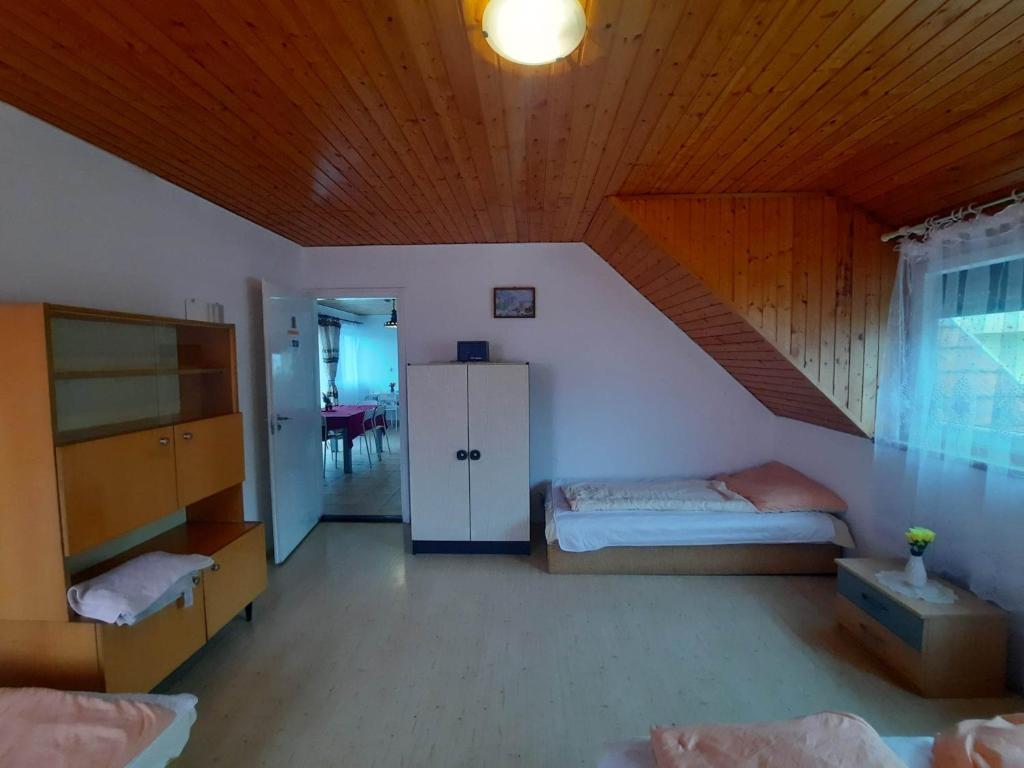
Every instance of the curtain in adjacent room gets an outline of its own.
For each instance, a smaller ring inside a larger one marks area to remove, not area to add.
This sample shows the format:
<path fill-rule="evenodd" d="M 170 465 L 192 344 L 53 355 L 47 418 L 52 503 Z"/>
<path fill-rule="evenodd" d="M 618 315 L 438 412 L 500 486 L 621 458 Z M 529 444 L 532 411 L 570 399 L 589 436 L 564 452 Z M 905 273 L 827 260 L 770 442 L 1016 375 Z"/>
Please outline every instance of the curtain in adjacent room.
<path fill-rule="evenodd" d="M 318 314 L 319 336 L 322 359 L 328 375 L 328 388 L 324 394 L 328 395 L 335 404 L 338 400 L 337 378 L 339 361 L 342 322 L 338 317 L 322 314 Z"/>
<path fill-rule="evenodd" d="M 893 525 L 922 525 L 935 529 L 938 537 L 926 556 L 929 567 L 957 578 L 978 594 L 1014 611 L 1024 610 L 1024 226 L 1024 204 L 1014 204 L 991 216 L 982 216 L 935 231 L 920 242 L 905 239 L 900 246 L 897 277 L 891 301 L 883 368 L 881 372 L 875 452 L 878 505 Z"/>

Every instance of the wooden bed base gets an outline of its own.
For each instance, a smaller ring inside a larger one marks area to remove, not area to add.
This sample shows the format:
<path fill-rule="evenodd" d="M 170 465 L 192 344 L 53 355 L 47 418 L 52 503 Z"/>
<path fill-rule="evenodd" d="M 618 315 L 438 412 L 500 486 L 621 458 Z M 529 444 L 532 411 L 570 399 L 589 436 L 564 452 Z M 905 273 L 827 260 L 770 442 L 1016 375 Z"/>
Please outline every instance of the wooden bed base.
<path fill-rule="evenodd" d="M 547 542 L 548 572 L 555 574 L 726 575 L 835 574 L 836 568 L 835 559 L 841 556 L 841 548 L 831 543 L 813 544 L 762 544 L 646 547 L 607 547 L 596 551 L 576 553 L 563 551 L 557 542 Z"/>

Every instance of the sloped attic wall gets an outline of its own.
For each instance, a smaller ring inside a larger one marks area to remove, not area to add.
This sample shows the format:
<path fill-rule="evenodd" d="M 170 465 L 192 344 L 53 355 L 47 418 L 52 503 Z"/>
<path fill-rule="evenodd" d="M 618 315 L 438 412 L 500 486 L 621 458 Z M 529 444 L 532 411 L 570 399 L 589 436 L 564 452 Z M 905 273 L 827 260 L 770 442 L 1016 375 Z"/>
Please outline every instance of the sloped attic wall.
<path fill-rule="evenodd" d="M 880 242 L 881 225 L 847 202 L 825 195 L 741 195 L 677 196 L 668 195 L 608 198 L 584 238 L 589 245 L 775 414 L 857 435 L 872 436 L 882 335 L 896 261 L 892 248 Z"/>

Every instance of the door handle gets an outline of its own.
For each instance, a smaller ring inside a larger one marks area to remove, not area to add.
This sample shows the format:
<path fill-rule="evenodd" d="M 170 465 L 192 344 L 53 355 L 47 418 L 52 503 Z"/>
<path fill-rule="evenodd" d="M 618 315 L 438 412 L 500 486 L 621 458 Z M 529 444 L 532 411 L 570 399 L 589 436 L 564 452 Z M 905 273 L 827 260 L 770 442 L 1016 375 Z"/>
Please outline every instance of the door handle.
<path fill-rule="evenodd" d="M 161 437 L 158 441 L 159 445 L 164 446 L 168 446 L 171 442 L 170 438 L 166 437 Z"/>
<path fill-rule="evenodd" d="M 465 461 L 469 454 L 464 450 L 458 450 L 456 453 L 456 459 L 460 461 Z"/>
<path fill-rule="evenodd" d="M 191 432 L 183 432 L 182 436 L 184 440 L 192 440 L 193 438 L 193 433 Z"/>
<path fill-rule="evenodd" d="M 469 452 L 469 458 L 474 461 L 480 460 L 481 454 L 479 450 L 474 449 Z"/>
<path fill-rule="evenodd" d="M 275 418 L 278 421 L 285 421 L 290 420 L 291 417 L 276 415 Z"/>

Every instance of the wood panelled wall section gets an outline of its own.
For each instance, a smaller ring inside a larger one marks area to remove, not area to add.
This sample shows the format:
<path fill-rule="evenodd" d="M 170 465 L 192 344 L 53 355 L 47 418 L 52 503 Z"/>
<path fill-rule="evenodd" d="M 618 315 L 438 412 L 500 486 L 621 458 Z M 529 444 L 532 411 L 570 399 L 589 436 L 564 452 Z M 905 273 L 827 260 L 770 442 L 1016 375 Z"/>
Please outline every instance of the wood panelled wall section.
<path fill-rule="evenodd" d="M 724 195 L 720 196 L 653 196 L 610 198 L 602 207 L 586 236 L 587 243 L 775 414 L 867 437 L 873 433 L 882 334 L 896 262 L 892 247 L 881 243 L 882 225 L 847 202 L 825 195 Z"/>

